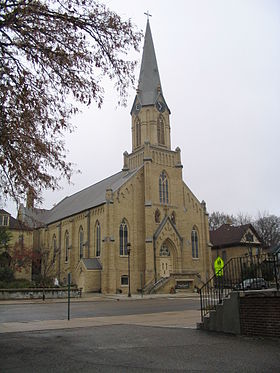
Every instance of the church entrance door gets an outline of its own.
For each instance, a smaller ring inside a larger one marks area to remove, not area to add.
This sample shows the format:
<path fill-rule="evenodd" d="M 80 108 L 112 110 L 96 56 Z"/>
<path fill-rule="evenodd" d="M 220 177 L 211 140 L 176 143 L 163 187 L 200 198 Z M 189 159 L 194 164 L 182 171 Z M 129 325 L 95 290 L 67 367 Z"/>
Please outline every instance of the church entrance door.
<path fill-rule="evenodd" d="M 170 256 L 170 252 L 168 248 L 164 243 L 161 247 L 160 252 L 160 277 L 164 277 L 165 278 L 170 276 L 170 272 L 172 269 L 172 261 Z"/>
<path fill-rule="evenodd" d="M 171 260 L 170 258 L 160 258 L 160 277 L 168 277 L 170 276 Z"/>

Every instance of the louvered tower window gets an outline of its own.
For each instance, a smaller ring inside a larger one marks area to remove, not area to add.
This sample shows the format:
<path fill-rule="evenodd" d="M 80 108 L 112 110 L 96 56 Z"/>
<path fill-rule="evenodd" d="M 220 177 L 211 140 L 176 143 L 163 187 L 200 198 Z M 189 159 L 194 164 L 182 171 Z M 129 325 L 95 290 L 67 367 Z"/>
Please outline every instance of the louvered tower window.
<path fill-rule="evenodd" d="M 164 145 L 165 144 L 164 135 L 164 120 L 162 115 L 160 115 L 158 119 L 157 126 L 157 132 L 158 144 Z"/>
<path fill-rule="evenodd" d="M 141 144 L 141 125 L 140 120 L 138 117 L 136 120 L 136 146 L 142 145 Z"/>

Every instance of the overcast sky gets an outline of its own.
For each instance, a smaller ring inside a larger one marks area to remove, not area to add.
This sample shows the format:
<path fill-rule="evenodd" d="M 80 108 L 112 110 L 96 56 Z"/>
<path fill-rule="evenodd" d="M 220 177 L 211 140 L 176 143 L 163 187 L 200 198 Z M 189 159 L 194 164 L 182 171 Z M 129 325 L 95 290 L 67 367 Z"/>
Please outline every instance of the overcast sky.
<path fill-rule="evenodd" d="M 104 2 L 124 18 L 130 18 L 139 29 L 145 30 L 147 20 L 144 14 L 148 9 L 151 15 L 150 22 L 164 96 L 171 111 L 171 138 L 173 151 L 178 145 L 182 150 L 183 178 L 199 200 L 205 199 L 209 212 L 218 211 L 235 214 L 242 212 L 256 216 L 259 210 L 280 216 L 280 99 L 280 0 L 274 0 L 163 0 L 144 0 L 138 1 L 112 0 Z M 73 134 L 66 136 L 66 146 L 69 150 L 68 158 L 83 173 L 74 175 L 71 187 L 65 182 L 61 191 L 45 193 L 42 207 L 50 208 L 63 198 L 117 172 L 122 168 L 123 151 L 131 152 L 131 122 L 130 111 L 135 94 L 133 90 L 129 91 L 128 108 L 117 108 L 117 94 L 108 83 L 103 82 L 106 91 L 104 106 L 99 110 L 94 104 L 72 120 L 77 128 Z M 9 204 L 5 207 L 15 216 L 15 208 Z M 138 80 L 140 66 L 135 72 Z M 141 53 L 135 56 L 141 62 Z"/>

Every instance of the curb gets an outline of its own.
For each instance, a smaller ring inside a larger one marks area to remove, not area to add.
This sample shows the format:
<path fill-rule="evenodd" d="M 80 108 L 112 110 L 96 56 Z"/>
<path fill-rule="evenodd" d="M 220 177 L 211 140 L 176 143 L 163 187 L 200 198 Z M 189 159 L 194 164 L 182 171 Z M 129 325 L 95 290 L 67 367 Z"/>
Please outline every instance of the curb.
<path fill-rule="evenodd" d="M 120 295 L 121 294 L 110 294 L 106 295 L 102 294 L 92 294 L 90 295 L 86 294 L 80 298 L 71 298 L 71 303 L 86 302 L 111 301 L 109 300 L 122 301 L 131 301 L 153 299 L 169 298 L 190 299 L 195 299 L 193 300 L 199 299 L 199 295 L 196 293 L 177 293 L 175 294 L 150 294 L 142 296 L 140 295 L 133 295 L 130 297 L 124 294 Z M 0 305 L 25 304 L 42 304 L 63 303 L 67 303 L 69 299 L 65 298 L 61 298 L 57 299 L 47 299 L 44 301 L 41 299 L 18 299 L 4 300 L 0 300 Z"/>

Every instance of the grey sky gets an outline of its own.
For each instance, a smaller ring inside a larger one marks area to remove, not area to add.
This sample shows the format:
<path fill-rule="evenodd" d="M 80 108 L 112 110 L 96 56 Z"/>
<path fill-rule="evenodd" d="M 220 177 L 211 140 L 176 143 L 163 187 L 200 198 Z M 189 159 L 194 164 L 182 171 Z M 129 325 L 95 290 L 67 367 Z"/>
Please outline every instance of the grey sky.
<path fill-rule="evenodd" d="M 241 211 L 255 216 L 260 209 L 280 216 L 280 174 L 279 170 L 280 148 L 280 1 L 276 0 L 178 0 L 171 2 L 167 0 L 141 0 L 141 2 L 121 0 L 111 0 L 104 3 L 125 18 L 130 18 L 140 29 L 145 30 L 146 18 L 143 13 L 148 10 L 152 15 L 150 22 L 164 96 L 171 111 L 171 130 L 172 148 L 181 147 L 184 180 L 200 200 L 205 199 L 209 212 L 217 210 L 235 214 Z M 122 152 L 131 150 L 131 124 L 130 111 L 135 93 L 131 89 L 127 108 L 116 108 L 118 95 L 109 82 L 105 82 L 105 103 L 100 111 L 94 104 L 72 120 L 77 127 L 74 133 L 66 136 L 66 145 L 69 151 L 68 158 L 83 172 L 73 177 L 73 186 L 62 182 L 63 190 L 56 192 L 46 192 L 42 207 L 50 208 L 61 199 L 122 169 Z M 5 207 L 15 215 L 14 207 L 9 204 Z M 139 78 L 139 65 L 135 75 Z M 140 61 L 141 53 L 135 57 Z"/>

